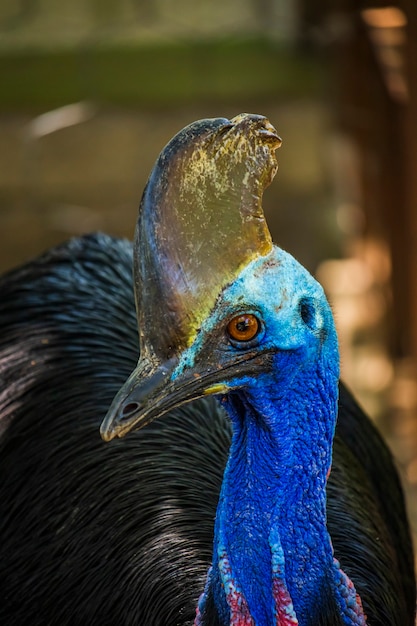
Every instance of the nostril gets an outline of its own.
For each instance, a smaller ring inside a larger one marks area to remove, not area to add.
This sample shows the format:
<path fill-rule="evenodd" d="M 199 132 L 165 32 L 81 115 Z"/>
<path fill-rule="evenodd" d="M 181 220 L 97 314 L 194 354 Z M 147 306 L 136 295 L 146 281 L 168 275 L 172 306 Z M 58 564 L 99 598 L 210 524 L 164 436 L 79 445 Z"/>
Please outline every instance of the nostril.
<path fill-rule="evenodd" d="M 139 410 L 140 406 L 137 402 L 130 402 L 124 406 L 121 412 L 122 418 L 126 418 L 130 416 L 134 413 Z"/>

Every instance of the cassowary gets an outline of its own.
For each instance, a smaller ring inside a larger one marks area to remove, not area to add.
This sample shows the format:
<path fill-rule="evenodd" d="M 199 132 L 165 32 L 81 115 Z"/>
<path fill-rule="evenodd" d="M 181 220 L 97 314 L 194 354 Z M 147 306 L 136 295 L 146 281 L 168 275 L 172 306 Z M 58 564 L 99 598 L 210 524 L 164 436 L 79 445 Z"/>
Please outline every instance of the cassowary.
<path fill-rule="evenodd" d="M 337 340 L 331 312 L 320 285 L 288 254 L 272 245 L 262 212 L 260 197 L 276 170 L 274 151 L 280 142 L 273 127 L 263 117 L 242 115 L 232 119 L 203 120 L 184 129 L 162 152 L 151 175 L 141 205 L 133 257 L 139 343 L 131 277 L 132 249 L 128 242 L 101 235 L 78 238 L 5 275 L 0 281 L 0 624 L 15 625 L 268 626 L 413 625 L 415 597 L 412 548 L 398 476 L 384 442 L 339 380 Z"/>

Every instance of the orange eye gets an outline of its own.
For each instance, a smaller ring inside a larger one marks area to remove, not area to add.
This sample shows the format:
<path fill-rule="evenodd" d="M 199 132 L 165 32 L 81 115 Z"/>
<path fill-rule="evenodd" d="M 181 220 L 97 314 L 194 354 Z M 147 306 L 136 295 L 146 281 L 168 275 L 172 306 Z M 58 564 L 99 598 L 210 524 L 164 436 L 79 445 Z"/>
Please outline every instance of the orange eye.
<path fill-rule="evenodd" d="M 260 324 L 257 318 L 252 314 L 241 314 L 232 319 L 227 326 L 227 332 L 232 339 L 243 342 L 252 340 L 256 335 L 260 328 Z"/>

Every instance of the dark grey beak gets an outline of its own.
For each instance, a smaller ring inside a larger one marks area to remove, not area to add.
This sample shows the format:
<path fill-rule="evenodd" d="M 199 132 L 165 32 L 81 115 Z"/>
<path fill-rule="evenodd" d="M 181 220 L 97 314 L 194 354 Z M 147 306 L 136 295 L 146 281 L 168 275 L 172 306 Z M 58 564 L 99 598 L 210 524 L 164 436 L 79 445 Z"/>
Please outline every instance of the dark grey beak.
<path fill-rule="evenodd" d="M 219 377 L 219 369 L 212 372 L 199 373 L 196 369 L 181 374 L 171 379 L 178 361 L 172 360 L 155 367 L 148 363 L 141 361 L 116 396 L 101 426 L 101 436 L 106 442 L 116 437 L 122 437 L 130 431 L 141 428 L 156 418 L 179 406 L 207 395 L 225 393 L 230 390 L 226 383 L 215 382 Z M 229 371 L 229 377 L 233 374 Z"/>

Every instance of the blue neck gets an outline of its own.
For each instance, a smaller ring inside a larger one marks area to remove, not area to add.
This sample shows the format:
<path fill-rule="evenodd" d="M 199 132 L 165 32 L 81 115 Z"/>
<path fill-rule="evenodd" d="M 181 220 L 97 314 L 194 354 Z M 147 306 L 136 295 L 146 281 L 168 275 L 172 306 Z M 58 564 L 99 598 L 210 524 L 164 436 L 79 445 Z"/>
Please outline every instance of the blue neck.
<path fill-rule="evenodd" d="M 218 513 L 215 541 L 225 543 L 236 578 L 240 583 L 256 624 L 272 624 L 272 592 L 271 543 L 280 543 L 285 561 L 285 582 L 300 624 L 306 623 L 312 607 L 318 606 L 322 588 L 333 561 L 331 545 L 326 526 L 326 480 L 331 464 L 331 452 L 335 421 L 337 397 L 329 397 L 330 388 L 325 391 L 329 401 L 325 404 L 317 401 L 317 390 L 312 387 L 306 389 L 304 372 L 283 397 L 271 399 L 271 390 L 256 390 L 257 408 L 251 408 L 251 398 L 243 399 L 242 405 L 232 397 L 227 407 L 234 426 L 234 436 Z M 293 412 L 288 407 L 297 408 Z M 264 596 L 264 602 L 258 602 Z"/>
<path fill-rule="evenodd" d="M 206 591 L 210 590 L 222 622 L 261 626 L 295 624 L 309 626 L 316 623 L 315 612 L 322 602 L 323 594 L 332 594 L 335 586 L 335 568 L 330 538 L 326 526 L 326 482 L 330 470 L 332 445 L 337 412 L 337 383 L 332 372 L 319 366 L 319 371 L 306 373 L 300 369 L 281 395 L 276 392 L 284 387 L 267 378 L 257 380 L 256 388 L 251 391 L 229 394 L 223 402 L 232 420 L 234 433 L 218 507 L 215 529 L 213 564 Z M 245 606 L 243 613 L 247 612 L 250 618 L 231 621 L 231 599 Z M 280 363 L 276 371 L 285 370 L 285 363 Z M 204 599 L 199 609 L 204 611 Z M 352 623 L 346 618 L 343 623 Z"/>

